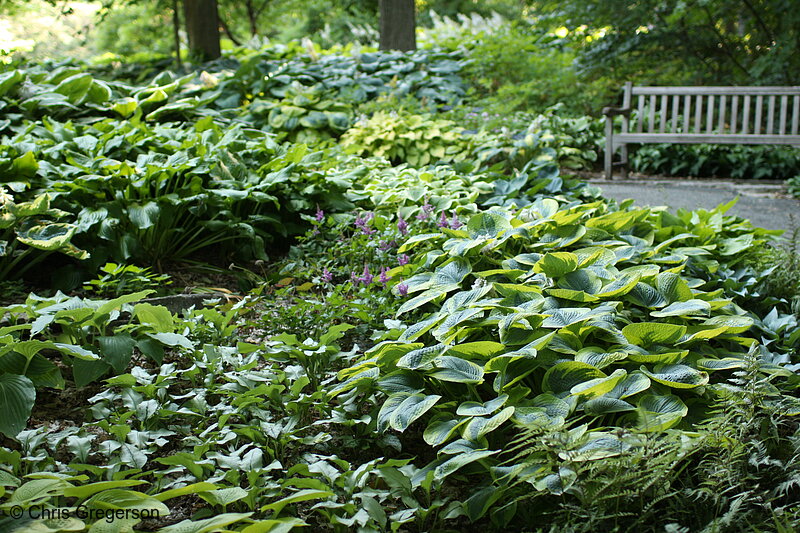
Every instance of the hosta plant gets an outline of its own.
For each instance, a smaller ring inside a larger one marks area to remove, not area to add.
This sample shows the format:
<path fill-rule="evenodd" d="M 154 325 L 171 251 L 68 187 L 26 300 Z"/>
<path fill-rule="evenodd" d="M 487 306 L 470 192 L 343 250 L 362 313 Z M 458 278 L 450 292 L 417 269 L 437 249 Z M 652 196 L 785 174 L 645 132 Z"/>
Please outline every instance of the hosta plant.
<path fill-rule="evenodd" d="M 736 305 L 712 279 L 720 264 L 735 263 L 746 251 L 769 238 L 769 233 L 722 214 L 729 205 L 712 212 L 671 214 L 661 209 L 613 209 L 603 202 L 583 203 L 541 199 L 516 212 L 496 208 L 473 216 L 464 227 L 411 237 L 398 251 L 412 253 L 416 246 L 437 244 L 414 263 L 391 270 L 390 275 L 406 277 L 395 289 L 409 296 L 396 313 L 407 325 L 396 340 L 385 341 L 370 349 L 359 363 L 339 373 L 342 381 L 332 395 L 375 388 L 387 396 L 375 420 L 376 430 L 405 432 L 413 425 L 439 456 L 424 470 L 441 479 L 463 469 L 464 474 L 486 472 L 500 488 L 522 478 L 541 491 L 563 492 L 566 473 L 556 468 L 522 469 L 502 465 L 503 449 L 510 440 L 531 428 L 568 429 L 565 460 L 589 460 L 618 454 L 637 444 L 637 434 L 657 433 L 672 428 L 690 429 L 724 390 L 729 373 L 746 366 L 748 354 L 758 354 L 761 372 L 778 376 L 775 385 L 792 374 L 779 366 L 781 355 L 772 353 L 751 330 L 758 318 Z"/>
<path fill-rule="evenodd" d="M 464 160 L 468 154 L 469 139 L 461 134 L 461 130 L 452 122 L 433 118 L 427 115 L 402 115 L 392 112 L 378 111 L 369 118 L 364 118 L 346 132 L 340 141 L 347 150 L 360 155 L 384 157 L 396 164 L 406 161 L 410 166 L 418 167 L 438 162 L 450 162 Z"/>

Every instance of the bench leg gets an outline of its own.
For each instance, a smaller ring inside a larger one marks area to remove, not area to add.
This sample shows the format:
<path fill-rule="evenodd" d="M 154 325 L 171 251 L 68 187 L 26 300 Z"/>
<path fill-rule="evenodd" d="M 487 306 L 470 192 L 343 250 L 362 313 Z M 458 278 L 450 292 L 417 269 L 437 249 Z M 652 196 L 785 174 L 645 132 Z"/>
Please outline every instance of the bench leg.
<path fill-rule="evenodd" d="M 622 175 L 623 179 L 627 179 L 629 170 L 628 161 L 628 151 L 627 144 L 622 144 L 620 148 L 621 157 L 621 161 Z"/>
<path fill-rule="evenodd" d="M 606 140 L 606 146 L 604 164 L 604 178 L 608 180 L 613 179 L 613 154 L 614 150 L 613 139 L 613 121 L 611 117 L 606 117 L 606 126 L 605 130 Z"/>

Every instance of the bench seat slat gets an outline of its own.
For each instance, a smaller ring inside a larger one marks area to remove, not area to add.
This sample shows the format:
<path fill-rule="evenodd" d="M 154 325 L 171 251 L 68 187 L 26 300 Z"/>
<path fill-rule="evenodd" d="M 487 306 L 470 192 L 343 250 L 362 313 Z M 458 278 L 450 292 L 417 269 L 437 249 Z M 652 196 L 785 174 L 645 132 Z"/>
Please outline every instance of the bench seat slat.
<path fill-rule="evenodd" d="M 701 134 L 641 133 L 630 133 L 626 134 L 614 134 L 614 143 L 698 143 L 721 144 L 771 144 L 800 145 L 800 135 L 768 135 L 738 134 Z"/>

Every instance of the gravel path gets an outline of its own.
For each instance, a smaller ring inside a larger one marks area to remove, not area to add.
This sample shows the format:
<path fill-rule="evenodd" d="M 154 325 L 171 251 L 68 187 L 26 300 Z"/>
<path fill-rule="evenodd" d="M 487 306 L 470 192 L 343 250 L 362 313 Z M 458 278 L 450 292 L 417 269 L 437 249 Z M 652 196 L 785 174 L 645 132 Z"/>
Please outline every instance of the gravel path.
<path fill-rule="evenodd" d="M 637 205 L 668 206 L 674 210 L 678 208 L 695 209 L 699 208 L 710 209 L 727 202 L 739 196 L 739 202 L 727 212 L 748 219 L 755 225 L 769 229 L 789 230 L 793 227 L 800 226 L 800 200 L 787 195 L 784 185 L 776 183 L 673 179 L 650 179 L 613 180 L 589 179 L 590 184 L 600 187 L 604 196 L 619 200 L 633 198 Z"/>

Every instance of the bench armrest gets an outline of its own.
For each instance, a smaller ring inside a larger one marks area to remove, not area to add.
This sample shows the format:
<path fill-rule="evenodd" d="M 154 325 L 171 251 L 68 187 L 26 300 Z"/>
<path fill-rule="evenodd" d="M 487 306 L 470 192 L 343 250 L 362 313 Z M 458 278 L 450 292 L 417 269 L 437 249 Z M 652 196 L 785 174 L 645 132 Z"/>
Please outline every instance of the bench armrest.
<path fill-rule="evenodd" d="M 608 117 L 621 116 L 619 115 L 625 116 L 629 116 L 633 110 L 630 108 L 620 108 L 606 107 L 602 109 L 602 114 Z"/>

